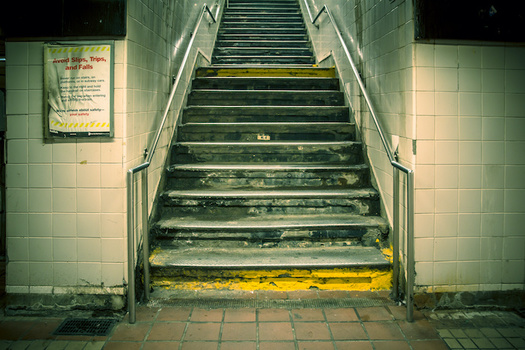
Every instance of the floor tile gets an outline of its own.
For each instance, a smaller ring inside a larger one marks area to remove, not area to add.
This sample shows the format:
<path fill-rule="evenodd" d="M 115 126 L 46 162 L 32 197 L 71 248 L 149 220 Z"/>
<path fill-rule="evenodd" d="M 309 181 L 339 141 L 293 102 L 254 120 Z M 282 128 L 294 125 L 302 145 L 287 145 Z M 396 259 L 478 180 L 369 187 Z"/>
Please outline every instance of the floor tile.
<path fill-rule="evenodd" d="M 225 312 L 224 318 L 224 322 L 255 322 L 256 320 L 256 310 L 254 309 L 226 309 Z"/>
<path fill-rule="evenodd" d="M 335 349 L 335 345 L 331 342 L 313 341 L 311 342 L 299 342 L 298 345 L 299 350 L 331 350 Z"/>
<path fill-rule="evenodd" d="M 289 310 L 283 309 L 258 309 L 257 312 L 258 321 L 260 322 L 273 321 L 290 321 L 290 314 Z"/>
<path fill-rule="evenodd" d="M 255 342 L 221 342 L 221 346 L 220 349 L 223 350 L 256 350 L 257 348 L 257 343 Z"/>
<path fill-rule="evenodd" d="M 375 350 L 411 350 L 409 344 L 405 341 L 389 341 L 377 342 L 378 341 L 372 343 L 374 344 Z"/>
<path fill-rule="evenodd" d="M 428 321 L 424 320 L 420 320 L 412 323 L 405 321 L 398 321 L 397 323 L 406 337 L 409 339 L 439 339 L 439 336 L 433 327 Z"/>
<path fill-rule="evenodd" d="M 269 322 L 265 323 L 259 323 L 259 340 L 263 341 L 274 340 L 294 340 L 294 337 L 292 327 L 290 323 L 282 322 Z"/>
<path fill-rule="evenodd" d="M 327 340 L 331 339 L 330 333 L 326 323 L 314 322 L 309 322 L 307 323 L 295 323 L 294 326 L 297 340 Z"/>
<path fill-rule="evenodd" d="M 390 340 L 403 339 L 403 336 L 397 324 L 393 322 L 364 322 L 365 327 L 370 339 L 375 340 Z"/>
<path fill-rule="evenodd" d="M 260 342 L 259 345 L 259 350 L 295 350 L 295 343 L 293 342 Z"/>
<path fill-rule="evenodd" d="M 155 323 L 152 328 L 148 336 L 147 341 L 180 341 L 186 327 L 186 323 L 163 322 L 161 323 Z"/>
<path fill-rule="evenodd" d="M 224 323 L 223 327 L 221 340 L 232 341 L 256 340 L 256 326 L 255 322 L 251 323 Z"/>
<path fill-rule="evenodd" d="M 295 309 L 297 310 L 292 310 L 292 315 L 294 322 L 318 321 L 324 321 L 325 319 L 322 309 Z"/>
<path fill-rule="evenodd" d="M 61 320 L 55 320 L 52 319 L 48 320 L 44 320 L 35 322 L 33 326 L 27 332 L 22 338 L 28 340 L 33 339 L 54 339 L 57 337 L 52 334 L 58 327 L 63 321 Z"/>
<path fill-rule="evenodd" d="M 337 347 L 338 350 L 373 350 L 371 343 L 367 341 L 336 341 L 335 343 Z"/>
<path fill-rule="evenodd" d="M 203 341 L 201 340 L 218 341 L 219 339 L 219 335 L 221 324 L 219 323 L 189 323 L 186 333 L 184 337 L 184 341 Z"/>
<path fill-rule="evenodd" d="M 191 308 L 162 308 L 159 312 L 157 317 L 157 321 L 188 321 L 191 312 Z"/>
<path fill-rule="evenodd" d="M 300 290 L 296 291 L 289 291 L 288 294 L 288 299 L 296 300 L 307 299 L 317 299 L 318 297 L 318 292 L 315 290 Z"/>
<path fill-rule="evenodd" d="M 218 342 L 184 342 L 182 345 L 181 349 L 184 350 L 217 350 L 219 345 Z"/>
<path fill-rule="evenodd" d="M 289 297 L 286 291 L 258 291 L 257 295 L 257 299 L 262 300 L 276 300 L 280 299 L 285 300 Z"/>
<path fill-rule="evenodd" d="M 318 292 L 319 298 L 324 299 L 332 299 L 345 298 L 349 298 L 349 294 L 347 291 L 343 291 L 333 290 L 335 291 L 327 290 L 321 290 L 319 291 Z"/>
<path fill-rule="evenodd" d="M 368 337 L 365 332 L 361 323 L 330 323 L 329 326 L 333 336 L 334 340 L 361 340 L 365 339 L 368 340 Z"/>
<path fill-rule="evenodd" d="M 120 323 L 116 328 L 113 334 L 110 339 L 112 341 L 142 341 L 144 340 L 152 325 L 153 324 L 147 323 L 135 323 L 137 324 Z"/>
<path fill-rule="evenodd" d="M 447 350 L 449 349 L 446 344 L 441 340 L 417 340 L 415 341 L 411 341 L 410 343 L 413 349 L 414 350 Z"/>
<path fill-rule="evenodd" d="M 3 321 L 5 322 L 0 323 L 0 340 L 17 340 L 27 333 L 27 331 L 32 328 L 35 322 L 31 321 L 13 321 L 7 322 Z"/>
<path fill-rule="evenodd" d="M 142 350 L 171 350 L 178 349 L 179 347 L 179 342 L 169 342 L 165 341 L 157 342 L 151 342 L 149 341 L 144 343 L 144 346 Z"/>
<path fill-rule="evenodd" d="M 108 342 L 104 348 L 104 350 L 140 350 L 142 346 L 142 342 Z"/>
<path fill-rule="evenodd" d="M 192 312 L 190 320 L 192 322 L 222 322 L 223 318 L 223 313 L 224 313 L 222 309 L 211 309 L 213 310 L 195 308 Z"/>
<path fill-rule="evenodd" d="M 330 322 L 355 322 L 359 321 L 357 314 L 356 315 L 355 309 L 351 308 L 339 308 L 335 309 L 324 309 L 324 312 L 326 316 L 327 321 Z"/>
<path fill-rule="evenodd" d="M 514 347 L 504 338 L 489 338 L 489 341 L 498 349 L 513 349 Z"/>
<path fill-rule="evenodd" d="M 366 308 L 359 308 L 358 307 L 357 312 L 359 316 L 362 321 L 386 321 L 393 320 L 393 317 L 388 310 L 384 307 L 368 307 Z"/>

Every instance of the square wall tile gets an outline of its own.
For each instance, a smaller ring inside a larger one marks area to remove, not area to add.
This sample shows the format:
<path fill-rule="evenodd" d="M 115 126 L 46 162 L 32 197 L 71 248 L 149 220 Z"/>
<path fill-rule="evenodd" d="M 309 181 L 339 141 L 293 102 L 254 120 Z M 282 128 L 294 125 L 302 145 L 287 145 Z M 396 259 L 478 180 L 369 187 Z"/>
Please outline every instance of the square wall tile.
<path fill-rule="evenodd" d="M 78 248 L 77 246 L 78 256 L 78 262 L 101 262 L 101 240 L 94 238 L 80 238 L 77 240 Z"/>
<path fill-rule="evenodd" d="M 503 265 L 501 261 L 490 260 L 488 261 L 481 261 L 480 266 L 480 277 L 481 283 L 488 284 L 498 284 L 502 282 L 502 265 Z"/>
<path fill-rule="evenodd" d="M 505 93 L 505 70 L 501 69 L 484 69 L 481 71 L 482 77 L 482 91 L 486 93 Z"/>
<path fill-rule="evenodd" d="M 97 213 L 101 211 L 101 191 L 98 189 L 77 189 L 77 211 L 80 213 Z"/>
<path fill-rule="evenodd" d="M 18 212 L 23 213 L 28 211 L 28 189 L 10 188 L 6 188 L 6 211 L 9 213 L 14 213 Z"/>
<path fill-rule="evenodd" d="M 480 238 L 476 237 L 459 237 L 458 240 L 458 261 L 467 261 L 480 260 L 481 256 L 481 245 Z"/>
<path fill-rule="evenodd" d="M 419 189 L 430 189 L 434 188 L 435 182 L 435 167 L 431 165 L 418 165 L 415 174 L 415 187 Z"/>
<path fill-rule="evenodd" d="M 460 213 L 458 217 L 458 235 L 461 237 L 481 237 L 481 214 L 477 213 Z"/>
<path fill-rule="evenodd" d="M 7 164 L 5 169 L 6 173 L 6 186 L 10 188 L 28 188 L 28 166 L 25 164 Z"/>
<path fill-rule="evenodd" d="M 6 92 L 6 111 L 7 115 L 23 115 L 28 114 L 28 90 L 12 90 L 8 89 Z"/>
<path fill-rule="evenodd" d="M 509 117 L 505 119 L 505 139 L 508 141 L 525 141 L 525 118 L 511 118 Z"/>
<path fill-rule="evenodd" d="M 436 238 L 434 241 L 434 261 L 457 261 L 457 238 Z"/>
<path fill-rule="evenodd" d="M 435 134 L 436 140 L 458 140 L 459 134 L 459 119 L 455 116 L 449 116 L 451 117 L 443 116 L 437 116 L 435 119 Z"/>
<path fill-rule="evenodd" d="M 76 184 L 77 182 L 77 187 L 82 188 L 100 188 L 100 164 L 84 164 L 80 163 L 82 164 L 77 165 L 77 177 Z"/>
<path fill-rule="evenodd" d="M 457 278 L 457 262 L 435 262 L 434 265 L 434 285 L 451 285 L 456 284 Z"/>
<path fill-rule="evenodd" d="M 457 116 L 459 111 L 458 93 L 454 92 L 435 92 L 435 110 L 436 116 Z"/>
<path fill-rule="evenodd" d="M 505 161 L 507 165 L 525 165 L 525 158 L 523 155 L 525 151 L 525 142 L 507 142 L 506 144 Z"/>
<path fill-rule="evenodd" d="M 101 187 L 106 188 L 124 188 L 126 185 L 125 176 L 125 172 L 121 164 L 101 164 L 100 169 Z"/>
<path fill-rule="evenodd" d="M 52 145 L 53 159 L 53 163 L 76 163 L 76 143 L 55 143 Z"/>
<path fill-rule="evenodd" d="M 525 277 L 525 266 L 523 263 L 523 259 L 518 260 L 503 260 L 502 278 L 502 282 L 505 283 L 522 284 Z"/>
<path fill-rule="evenodd" d="M 53 247 L 52 242 L 54 241 L 50 238 L 30 238 L 29 243 L 29 253 L 31 261 L 38 261 L 49 262 L 53 261 Z"/>
<path fill-rule="evenodd" d="M 459 192 L 459 212 L 464 213 L 481 213 L 481 190 L 477 189 L 460 189 Z"/>
<path fill-rule="evenodd" d="M 58 213 L 74 213 L 77 208 L 77 199 L 76 197 L 77 193 L 75 189 L 71 188 L 72 189 L 64 188 L 53 188 L 53 212 Z"/>
<path fill-rule="evenodd" d="M 512 236 L 523 236 L 523 228 L 525 225 L 525 215 L 518 213 L 509 213 L 505 215 L 504 219 L 505 227 L 505 235 L 509 237 Z"/>
<path fill-rule="evenodd" d="M 505 68 L 505 48 L 501 47 L 496 47 L 486 46 L 482 48 L 482 68 L 497 68 L 501 69 Z"/>
<path fill-rule="evenodd" d="M 435 67 L 452 67 L 454 68 L 458 66 L 458 47 L 453 45 L 447 46 L 449 45 L 435 45 Z"/>
<path fill-rule="evenodd" d="M 76 228 L 77 230 L 76 219 L 76 214 L 73 213 L 69 214 L 64 214 L 55 213 L 53 216 L 53 236 L 58 237 L 58 236 L 67 237 L 76 237 L 77 235 Z"/>
<path fill-rule="evenodd" d="M 77 143 L 77 158 L 79 163 L 85 162 L 89 164 L 96 163 L 100 162 L 100 143 L 96 142 L 86 142 L 82 143 Z"/>
<path fill-rule="evenodd" d="M 482 93 L 482 116 L 489 117 L 501 117 L 505 116 L 505 94 L 501 93 Z"/>
<path fill-rule="evenodd" d="M 53 148 L 51 144 L 46 144 L 41 140 L 35 139 L 37 140 L 30 139 L 28 142 L 28 159 L 29 163 L 52 163 L 52 150 Z"/>
<path fill-rule="evenodd" d="M 124 256 L 125 247 L 126 245 L 124 239 L 119 238 L 117 239 L 102 239 L 101 247 L 102 249 L 102 262 L 109 263 L 121 263 L 125 261 Z"/>
<path fill-rule="evenodd" d="M 466 165 L 459 167 L 459 187 L 462 189 L 480 189 L 482 185 L 482 167 L 478 165 Z"/>
<path fill-rule="evenodd" d="M 52 187 L 52 166 L 49 164 L 40 164 L 36 165 L 30 164 L 28 170 L 29 168 L 29 187 Z"/>
<path fill-rule="evenodd" d="M 505 115 L 509 117 L 515 117 L 522 118 L 525 113 L 525 105 L 523 102 L 525 99 L 525 94 L 505 94 Z"/>
<path fill-rule="evenodd" d="M 113 142 L 103 143 L 100 144 L 101 150 L 101 162 L 106 163 L 117 163 L 121 164 L 123 159 L 123 147 L 121 139 L 113 139 Z"/>
<path fill-rule="evenodd" d="M 53 238 L 53 262 L 76 262 L 78 258 L 77 251 L 77 238 Z"/>
<path fill-rule="evenodd" d="M 479 261 L 463 261 L 458 263 L 458 275 L 457 273 L 458 284 L 477 284 L 481 282 L 480 278 L 481 274 L 480 273 L 481 265 Z"/>
<path fill-rule="evenodd" d="M 453 141 L 435 141 L 435 164 L 448 164 L 453 165 L 458 164 L 459 158 L 459 142 Z"/>
<path fill-rule="evenodd" d="M 483 172 L 482 173 L 482 187 L 485 189 L 496 189 L 511 188 L 508 183 L 506 183 L 505 173 L 505 169 L 507 169 L 507 175 L 508 175 L 510 167 L 506 167 L 502 165 L 484 165 L 482 168 Z"/>
<path fill-rule="evenodd" d="M 482 94 L 478 93 L 470 92 L 459 92 L 459 116 L 468 116 L 473 117 L 480 116 L 482 112 L 482 99 L 481 101 Z"/>
<path fill-rule="evenodd" d="M 102 283 L 106 286 L 110 287 L 115 286 L 122 286 L 124 279 L 124 267 L 122 263 L 104 263 L 101 265 L 102 279 Z"/>
<path fill-rule="evenodd" d="M 503 255 L 503 243 L 504 237 L 482 237 L 480 240 L 481 255 L 483 259 L 488 261 L 491 260 L 501 260 Z"/>
<path fill-rule="evenodd" d="M 504 190 L 504 211 L 507 213 L 521 213 L 525 214 L 525 190 L 521 189 L 514 189 L 510 190 Z"/>
<path fill-rule="evenodd" d="M 101 263 L 78 263 L 78 280 L 77 285 L 100 285 L 102 281 L 101 268 Z"/>
<path fill-rule="evenodd" d="M 10 262 L 19 261 L 27 261 L 29 258 L 29 243 L 28 238 L 22 237 L 8 237 L 6 241 L 7 246 L 7 250 L 9 253 L 9 258 Z"/>
<path fill-rule="evenodd" d="M 60 263 L 55 262 L 53 265 L 54 279 L 53 286 L 73 286 L 77 285 L 78 277 L 78 267 L 76 262 Z"/>
<path fill-rule="evenodd" d="M 504 190 L 498 189 L 491 190 L 492 189 L 482 190 L 482 213 L 496 213 L 504 211 Z"/>
<path fill-rule="evenodd" d="M 23 66 L 27 65 L 28 61 L 28 42 L 6 42 L 6 61 L 10 67 L 11 66 L 21 65 Z"/>
<path fill-rule="evenodd" d="M 29 235 L 28 226 L 28 213 L 6 213 L 6 237 L 26 237 Z"/>
<path fill-rule="evenodd" d="M 53 263 L 49 262 L 41 263 L 43 262 L 35 263 L 30 262 L 29 267 L 29 286 L 52 286 L 54 278 L 53 277 Z"/>
<path fill-rule="evenodd" d="M 434 241 L 434 239 L 430 238 L 416 238 L 415 241 L 415 245 L 417 248 L 415 251 L 415 257 L 414 255 L 415 261 L 419 262 L 426 261 L 430 262 L 433 261 Z"/>
<path fill-rule="evenodd" d="M 466 69 L 460 68 L 459 71 L 459 91 L 468 92 L 481 92 L 481 69 L 465 68 Z"/>
<path fill-rule="evenodd" d="M 29 223 L 29 235 L 32 237 L 52 237 L 52 213 L 32 213 L 28 215 Z"/>
<path fill-rule="evenodd" d="M 418 286 L 425 285 L 432 286 L 433 284 L 433 279 L 434 263 L 425 262 L 421 262 L 417 261 L 416 264 L 416 269 L 417 273 L 416 278 L 416 283 Z"/>
<path fill-rule="evenodd" d="M 459 90 L 458 83 L 458 70 L 455 68 L 435 68 L 435 91 L 446 92 L 455 92 Z"/>
<path fill-rule="evenodd" d="M 459 167 L 456 165 L 438 165 L 434 167 L 436 176 L 435 185 L 436 189 L 454 189 L 458 188 L 459 171 Z"/>
<path fill-rule="evenodd" d="M 420 238 L 427 238 L 434 237 L 434 229 L 435 225 L 434 218 L 434 214 L 416 214 L 414 220 L 414 227 L 415 237 Z"/>
<path fill-rule="evenodd" d="M 524 258 L 525 246 L 525 236 L 520 237 L 504 237 L 503 248 L 503 260 L 519 260 Z"/>
<path fill-rule="evenodd" d="M 105 238 L 120 238 L 125 236 L 126 224 L 126 214 L 122 213 L 101 213 L 101 236 Z"/>
<path fill-rule="evenodd" d="M 487 141 L 482 143 L 482 164 L 487 165 L 500 165 L 505 164 L 505 143 L 497 141 Z"/>
<path fill-rule="evenodd" d="M 435 237 L 456 237 L 458 234 L 458 215 L 454 213 L 455 214 L 435 214 Z"/>
<path fill-rule="evenodd" d="M 7 140 L 7 164 L 26 164 L 28 161 L 28 140 Z"/>
<path fill-rule="evenodd" d="M 491 213 L 482 214 L 481 232 L 483 237 L 494 237 L 503 236 L 505 231 L 504 228 L 504 215 L 500 213 L 493 214 Z"/>
<path fill-rule="evenodd" d="M 435 190 L 415 190 L 415 203 L 416 201 L 415 209 L 415 213 L 417 214 L 430 213 L 434 213 L 435 207 Z"/>
<path fill-rule="evenodd" d="M 28 123 L 28 115 L 8 115 L 7 118 L 7 124 L 6 139 L 10 140 L 17 139 L 26 139 L 28 136 L 28 132 L 29 128 Z"/>
<path fill-rule="evenodd" d="M 76 187 L 76 176 L 77 178 L 76 172 L 77 166 L 74 164 L 53 164 L 52 175 L 53 186 L 56 188 L 72 187 Z"/>
<path fill-rule="evenodd" d="M 126 208 L 126 191 L 123 189 L 102 189 L 101 192 L 102 200 L 102 204 L 101 208 L 102 212 L 108 213 L 112 212 L 115 213 L 121 213 L 125 212 Z"/>
<path fill-rule="evenodd" d="M 470 46 L 467 45 L 458 47 L 459 65 L 460 68 L 481 68 L 482 54 L 482 48 L 477 46 Z"/>
<path fill-rule="evenodd" d="M 38 213 L 36 212 L 45 213 L 52 212 L 52 189 L 35 189 L 31 188 L 28 192 L 28 208 L 29 212 Z"/>
<path fill-rule="evenodd" d="M 435 207 L 436 213 L 458 213 L 458 190 L 454 189 L 441 189 L 436 191 L 436 205 Z"/>
<path fill-rule="evenodd" d="M 505 140 L 505 118 L 501 117 L 485 117 L 482 121 L 482 139 L 485 141 L 501 141 Z"/>
<path fill-rule="evenodd" d="M 6 275 L 6 286 L 29 286 L 29 263 L 25 262 L 11 262 L 7 264 Z"/>
<path fill-rule="evenodd" d="M 91 214 L 86 214 L 78 213 L 77 216 L 77 233 L 79 237 L 100 237 L 100 230 L 101 224 L 100 220 L 101 214 L 97 213 Z"/>

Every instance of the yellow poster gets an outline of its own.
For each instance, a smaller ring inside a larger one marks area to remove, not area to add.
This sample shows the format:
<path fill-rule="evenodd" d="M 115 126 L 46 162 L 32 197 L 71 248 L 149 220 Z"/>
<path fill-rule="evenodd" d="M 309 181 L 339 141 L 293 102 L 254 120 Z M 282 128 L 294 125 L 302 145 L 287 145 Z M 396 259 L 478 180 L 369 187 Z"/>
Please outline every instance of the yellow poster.
<path fill-rule="evenodd" d="M 45 83 L 44 96 L 48 130 L 48 136 L 55 137 L 113 136 L 113 46 L 108 43 L 86 43 L 73 45 L 49 44 L 44 45 L 44 79 Z"/>

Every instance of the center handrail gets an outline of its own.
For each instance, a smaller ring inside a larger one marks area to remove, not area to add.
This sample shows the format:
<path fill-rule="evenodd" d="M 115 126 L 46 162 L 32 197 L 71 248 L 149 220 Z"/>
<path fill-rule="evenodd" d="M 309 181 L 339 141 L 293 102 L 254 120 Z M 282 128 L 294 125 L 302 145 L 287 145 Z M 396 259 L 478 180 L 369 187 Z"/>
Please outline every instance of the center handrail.
<path fill-rule="evenodd" d="M 377 114 L 358 70 L 336 22 L 327 5 L 324 6 L 313 19 L 307 0 L 303 0 L 312 24 L 318 28 L 320 27 L 315 24 L 324 11 L 327 14 L 339 39 L 359 86 L 380 137 L 390 163 L 393 167 L 393 177 L 394 187 L 393 198 L 394 202 L 393 225 L 393 294 L 395 299 L 398 299 L 399 277 L 399 185 L 399 174 L 397 170 L 404 172 L 407 176 L 407 198 L 406 202 L 407 218 L 406 230 L 407 234 L 406 265 L 407 272 L 406 277 L 406 289 L 405 293 L 407 310 L 407 321 L 413 322 L 413 294 L 415 273 L 414 258 L 414 171 L 398 162 L 397 156 L 395 155 L 386 139 L 384 131 L 377 117 Z"/>
<path fill-rule="evenodd" d="M 144 272 L 145 298 L 149 299 L 149 282 L 150 280 L 148 258 L 149 260 L 148 223 L 148 196 L 147 171 L 145 171 L 150 165 L 159 141 L 179 84 L 199 28 L 203 18 L 207 12 L 210 16 L 214 24 L 221 8 L 219 0 L 215 16 L 210 9 L 205 3 L 203 6 L 196 24 L 191 34 L 191 38 L 184 57 L 179 67 L 178 72 L 171 89 L 170 93 L 162 118 L 148 152 L 146 149 L 146 160 L 141 164 L 127 170 L 127 228 L 128 258 L 128 301 L 129 323 L 135 323 L 136 319 L 135 273 L 135 231 L 134 227 L 135 223 L 134 210 L 135 194 L 133 189 L 134 175 L 142 170 L 142 187 L 141 191 L 142 195 L 141 202 L 142 230 L 143 235 L 142 239 L 144 266 Z"/>

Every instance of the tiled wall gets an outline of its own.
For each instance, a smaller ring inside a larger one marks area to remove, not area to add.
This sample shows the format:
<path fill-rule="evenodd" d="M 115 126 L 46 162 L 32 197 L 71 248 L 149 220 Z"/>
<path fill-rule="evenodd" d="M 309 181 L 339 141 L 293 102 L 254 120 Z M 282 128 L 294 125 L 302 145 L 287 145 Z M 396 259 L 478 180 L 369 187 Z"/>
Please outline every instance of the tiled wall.
<path fill-rule="evenodd" d="M 415 43 L 413 39 L 413 24 L 412 3 L 407 1 L 324 1 L 308 0 L 314 17 L 325 2 L 335 17 L 374 103 L 389 141 L 392 135 L 400 135 L 399 152 L 401 162 L 416 171 L 415 237 L 417 283 L 419 291 L 489 291 L 523 289 L 525 282 L 525 172 L 525 47 L 514 45 Z M 332 53 L 341 74 L 374 171 L 374 175 L 386 205 L 386 215 L 391 216 L 392 179 L 390 167 L 352 76 L 343 51 L 327 17 L 324 13 L 320 18 L 319 29 L 309 26 L 317 56 L 321 59 Z"/>
<path fill-rule="evenodd" d="M 442 45 L 417 43 L 415 47 L 416 122 L 417 130 L 416 234 L 417 283 L 435 291 L 485 291 L 523 289 L 525 285 L 525 125 L 525 48 L 508 45 Z"/>
<path fill-rule="evenodd" d="M 115 40 L 115 88 L 114 95 L 115 137 L 111 139 L 73 139 L 46 143 L 43 138 L 43 42 L 8 42 L 7 47 L 7 110 L 8 116 L 7 213 L 7 239 L 9 263 L 7 273 L 7 290 L 11 293 L 58 293 L 71 291 L 68 287 L 75 287 L 76 291 L 88 290 L 92 293 L 122 293 L 126 277 L 126 187 L 125 176 L 127 169 L 142 162 L 144 149 L 148 147 L 167 100 L 172 75 L 176 73 L 189 39 L 189 35 L 204 1 L 128 1 L 128 36 L 123 40 Z M 150 200 L 154 197 L 168 143 L 174 127 L 170 126 L 159 144 L 160 150 L 150 169 Z M 213 26 L 203 26 L 205 30 L 199 33 L 201 44 L 210 50 Z M 179 110 L 183 91 L 179 91 L 180 97 L 172 109 Z M 194 51 L 190 65 L 196 60 Z M 191 72 L 186 74 L 185 81 L 189 79 Z"/>

